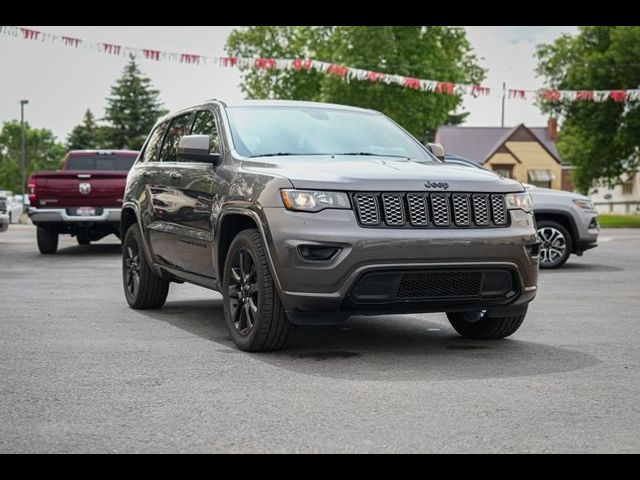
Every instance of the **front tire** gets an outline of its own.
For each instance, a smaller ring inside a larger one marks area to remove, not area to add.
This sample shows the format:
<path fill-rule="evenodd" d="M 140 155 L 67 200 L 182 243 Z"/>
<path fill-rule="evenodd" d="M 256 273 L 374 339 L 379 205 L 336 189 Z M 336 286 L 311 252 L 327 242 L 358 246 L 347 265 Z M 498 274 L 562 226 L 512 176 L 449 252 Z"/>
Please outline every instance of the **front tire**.
<path fill-rule="evenodd" d="M 147 261 L 144 251 L 140 229 L 134 224 L 127 233 L 123 247 L 123 284 L 126 299 L 131 308 L 138 310 L 151 310 L 161 308 L 166 302 L 168 295 L 170 283 L 159 277 L 153 270 Z"/>
<path fill-rule="evenodd" d="M 224 271 L 223 291 L 225 319 L 232 338 L 239 349 L 248 352 L 269 352 L 283 350 L 294 335 L 295 326 L 289 322 L 273 280 L 264 243 L 258 230 L 245 230 L 236 237 L 229 249 Z"/>
<path fill-rule="evenodd" d="M 523 323 L 526 316 L 526 311 L 520 315 L 502 318 L 490 318 L 485 310 L 481 312 L 469 312 L 447 313 L 447 316 L 453 328 L 462 336 L 469 339 L 478 340 L 497 340 L 509 337 L 517 332 Z"/>
<path fill-rule="evenodd" d="M 43 255 L 52 255 L 56 253 L 58 249 L 59 239 L 58 233 L 47 230 L 42 227 L 37 227 L 37 241 L 40 253 Z"/>
<path fill-rule="evenodd" d="M 573 240 L 568 230 L 561 224 L 553 221 L 543 220 L 538 223 L 538 229 L 537 236 L 541 244 L 540 257 L 540 267 L 543 269 L 554 269 L 562 267 L 569 259 L 573 250 Z"/>

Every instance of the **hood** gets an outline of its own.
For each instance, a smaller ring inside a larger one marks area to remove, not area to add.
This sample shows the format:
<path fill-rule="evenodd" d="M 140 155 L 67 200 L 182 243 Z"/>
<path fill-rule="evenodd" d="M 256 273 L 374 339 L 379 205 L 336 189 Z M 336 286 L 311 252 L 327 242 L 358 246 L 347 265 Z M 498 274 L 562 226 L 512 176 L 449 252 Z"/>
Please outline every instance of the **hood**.
<path fill-rule="evenodd" d="M 530 193 L 535 202 L 535 197 L 544 198 L 561 198 L 573 200 L 582 200 L 591 201 L 591 199 L 587 196 L 571 192 L 550 189 L 538 187 L 527 185 L 526 188 L 527 192 Z"/>
<path fill-rule="evenodd" d="M 380 157 L 363 157 L 299 156 L 297 157 L 280 157 L 261 160 L 255 159 L 244 161 L 242 166 L 246 171 L 280 176 L 289 179 L 295 188 L 300 189 L 351 191 L 393 191 L 397 192 L 412 191 L 490 192 L 500 193 L 519 192 L 523 191 L 522 185 L 515 181 L 501 178 L 491 172 L 452 165 L 433 163 L 424 163 L 394 158 Z"/>

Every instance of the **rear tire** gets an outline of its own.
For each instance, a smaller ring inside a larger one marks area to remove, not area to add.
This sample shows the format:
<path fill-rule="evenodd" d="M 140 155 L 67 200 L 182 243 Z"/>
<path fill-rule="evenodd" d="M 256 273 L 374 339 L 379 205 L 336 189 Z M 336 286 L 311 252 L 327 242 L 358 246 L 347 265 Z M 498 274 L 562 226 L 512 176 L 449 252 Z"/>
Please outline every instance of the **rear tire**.
<path fill-rule="evenodd" d="M 516 333 L 523 323 L 527 313 L 526 311 L 520 315 L 502 318 L 487 318 L 486 312 L 477 312 L 447 313 L 447 316 L 453 328 L 462 336 L 469 339 L 478 340 L 497 340 L 506 338 Z"/>
<path fill-rule="evenodd" d="M 42 227 L 37 227 L 37 241 L 40 253 L 44 255 L 52 255 L 56 253 L 58 249 L 59 237 L 58 233 L 53 232 L 46 229 Z"/>
<path fill-rule="evenodd" d="M 225 319 L 232 338 L 239 349 L 248 352 L 272 352 L 284 349 L 293 337 L 296 328 L 288 319 L 273 280 L 264 243 L 259 232 L 254 229 L 241 232 L 234 240 L 229 250 L 224 271 L 223 291 Z"/>
<path fill-rule="evenodd" d="M 126 300 L 131 308 L 138 310 L 149 310 L 161 308 L 166 302 L 168 295 L 170 283 L 159 277 L 153 270 L 147 261 L 143 248 L 142 238 L 138 225 L 134 224 L 127 232 L 123 248 L 123 283 Z"/>

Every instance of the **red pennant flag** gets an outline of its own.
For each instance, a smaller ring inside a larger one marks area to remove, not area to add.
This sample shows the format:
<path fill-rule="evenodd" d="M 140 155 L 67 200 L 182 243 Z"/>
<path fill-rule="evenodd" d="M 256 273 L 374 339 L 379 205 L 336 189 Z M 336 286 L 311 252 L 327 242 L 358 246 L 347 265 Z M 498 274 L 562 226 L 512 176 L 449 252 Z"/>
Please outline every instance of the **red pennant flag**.
<path fill-rule="evenodd" d="M 544 100 L 546 101 L 553 102 L 559 102 L 561 98 L 561 92 L 557 90 L 545 90 L 542 95 Z"/>
<path fill-rule="evenodd" d="M 180 59 L 180 63 L 193 64 L 200 64 L 202 58 L 200 55 L 182 54 L 181 53 Z"/>
<path fill-rule="evenodd" d="M 385 74 L 377 72 L 369 72 L 367 75 L 367 80 L 371 81 L 372 82 L 378 82 L 382 81 L 385 77 Z"/>
<path fill-rule="evenodd" d="M 72 37 L 63 36 L 62 39 L 65 46 L 73 47 L 77 48 L 80 45 L 81 41 L 80 39 Z"/>
<path fill-rule="evenodd" d="M 340 65 L 334 64 L 333 64 L 329 66 L 328 71 L 329 74 L 333 74 L 343 78 L 347 76 L 349 69 L 346 67 Z"/>
<path fill-rule="evenodd" d="M 39 37 L 41 32 L 34 30 L 23 28 L 21 28 L 22 33 L 24 38 L 30 40 L 37 40 Z"/>
<path fill-rule="evenodd" d="M 221 65 L 225 67 L 235 67 L 238 63 L 238 58 L 236 57 L 226 57 L 221 59 Z"/>
<path fill-rule="evenodd" d="M 438 84 L 437 89 L 438 93 L 444 93 L 449 95 L 453 95 L 455 90 L 455 84 L 447 82 L 442 82 Z"/>
<path fill-rule="evenodd" d="M 156 61 L 160 61 L 161 56 L 161 52 L 156 50 L 152 50 L 144 49 L 143 52 L 144 57 L 147 59 Z"/>
<path fill-rule="evenodd" d="M 277 63 L 275 59 L 264 58 L 260 58 L 256 60 L 256 68 L 260 69 L 271 70 L 276 69 L 277 67 Z"/>
<path fill-rule="evenodd" d="M 103 46 L 104 52 L 111 55 L 120 55 L 122 48 L 121 46 L 112 44 L 104 43 Z"/>
<path fill-rule="evenodd" d="M 305 70 L 311 70 L 314 63 L 310 60 L 295 59 L 293 63 L 293 68 L 298 71 Z"/>
<path fill-rule="evenodd" d="M 419 79 L 413 78 L 405 78 L 404 82 L 404 86 L 407 88 L 411 89 L 418 90 L 421 88 L 421 82 Z"/>
<path fill-rule="evenodd" d="M 592 91 L 578 91 L 576 94 L 576 100 L 583 101 L 593 101 L 594 99 L 594 92 Z"/>
<path fill-rule="evenodd" d="M 610 97 L 614 102 L 621 103 L 625 103 L 628 97 L 628 93 L 625 91 L 613 91 L 610 93 Z"/>

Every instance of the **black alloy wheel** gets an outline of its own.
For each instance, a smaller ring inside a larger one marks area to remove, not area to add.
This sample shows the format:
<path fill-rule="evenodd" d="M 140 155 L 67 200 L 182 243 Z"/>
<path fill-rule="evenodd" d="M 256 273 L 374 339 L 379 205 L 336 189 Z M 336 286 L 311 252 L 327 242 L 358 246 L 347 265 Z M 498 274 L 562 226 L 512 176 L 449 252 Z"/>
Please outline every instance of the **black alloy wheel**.
<path fill-rule="evenodd" d="M 231 267 L 231 272 L 232 278 L 230 279 L 228 301 L 232 320 L 237 332 L 242 336 L 246 336 L 250 335 L 257 321 L 260 305 L 260 292 L 256 262 L 251 252 L 247 249 L 239 249 L 235 254 L 232 260 Z"/>

